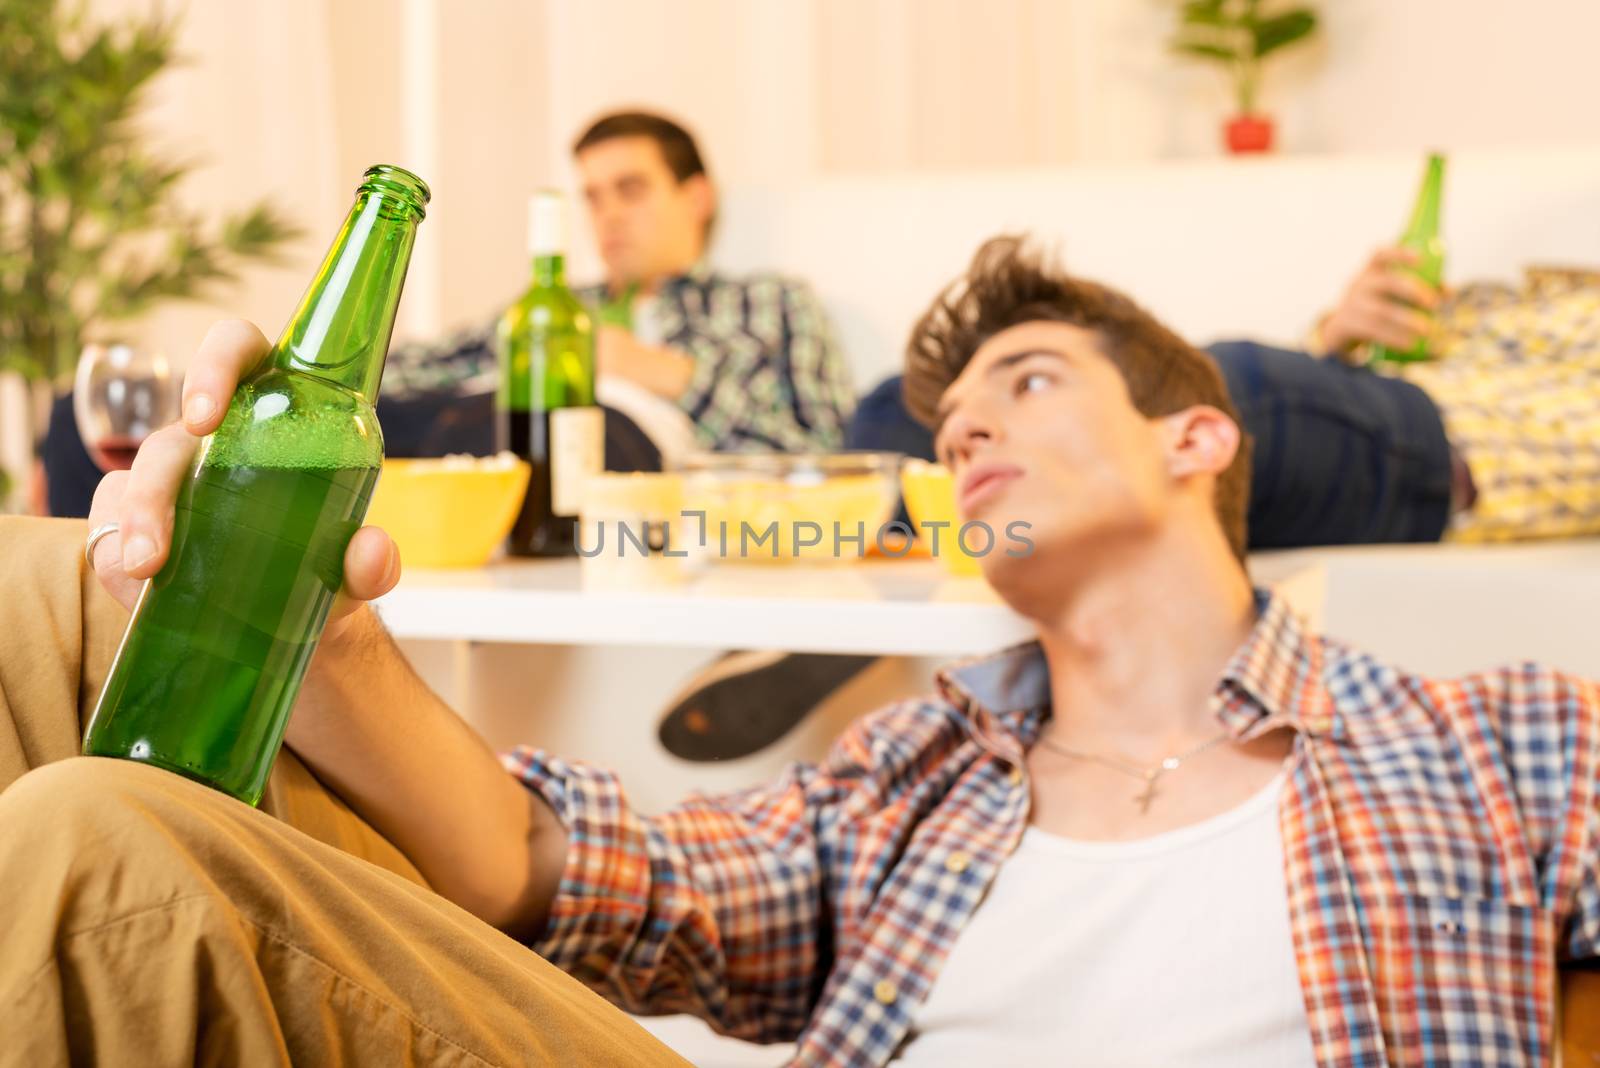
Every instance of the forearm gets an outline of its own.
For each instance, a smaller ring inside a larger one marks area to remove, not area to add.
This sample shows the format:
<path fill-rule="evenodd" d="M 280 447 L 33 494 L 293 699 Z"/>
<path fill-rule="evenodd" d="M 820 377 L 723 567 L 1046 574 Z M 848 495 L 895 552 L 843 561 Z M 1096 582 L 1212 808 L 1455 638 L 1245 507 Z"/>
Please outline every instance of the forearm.
<path fill-rule="evenodd" d="M 504 770 L 492 749 L 417 677 L 370 609 L 347 621 L 338 641 L 326 643 L 314 659 L 288 731 L 287 742 L 335 792 L 410 859 L 437 892 L 494 925 L 520 936 L 541 930 L 560 879 L 566 851 L 565 831 L 546 804 Z"/>
<path fill-rule="evenodd" d="M 668 401 L 678 401 L 685 393 L 694 374 L 694 358 L 685 352 L 666 346 L 641 346 L 640 350 L 643 357 L 636 367 L 638 383 L 656 395 Z"/>

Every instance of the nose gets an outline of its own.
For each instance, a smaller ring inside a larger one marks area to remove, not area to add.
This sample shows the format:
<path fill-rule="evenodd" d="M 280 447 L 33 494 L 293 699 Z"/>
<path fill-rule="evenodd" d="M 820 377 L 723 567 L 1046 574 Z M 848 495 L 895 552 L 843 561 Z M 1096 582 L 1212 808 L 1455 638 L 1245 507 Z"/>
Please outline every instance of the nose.
<path fill-rule="evenodd" d="M 591 225 L 596 233 L 603 236 L 615 228 L 620 214 L 614 198 L 603 195 L 592 197 L 588 203 L 589 213 Z"/>
<path fill-rule="evenodd" d="M 976 402 L 968 402 L 956 408 L 946 419 L 941 431 L 943 458 L 947 466 L 954 467 L 970 462 L 979 451 L 994 444 L 998 438 L 998 427 L 983 407 Z"/>

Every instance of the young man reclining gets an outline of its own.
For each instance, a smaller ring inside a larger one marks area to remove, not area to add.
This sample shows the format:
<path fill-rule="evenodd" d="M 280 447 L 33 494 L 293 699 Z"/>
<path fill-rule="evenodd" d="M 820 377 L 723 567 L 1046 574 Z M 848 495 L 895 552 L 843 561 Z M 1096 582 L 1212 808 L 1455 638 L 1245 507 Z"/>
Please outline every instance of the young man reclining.
<path fill-rule="evenodd" d="M 1 1055 L 35 1063 L 147 1053 L 146 1060 L 389 1064 L 454 1057 L 500 1063 L 668 1063 L 671 1057 L 541 959 L 630 1011 L 698 1013 L 720 1030 L 756 1041 L 795 1040 L 797 1064 L 1034 1063 L 1292 1065 L 1548 1063 L 1556 1049 L 1558 968 L 1593 965 L 1600 950 L 1600 689 L 1532 665 L 1453 680 L 1419 679 L 1310 633 L 1278 597 L 1251 588 L 1242 564 L 1249 453 L 1214 365 L 1119 294 L 1063 275 L 1009 240 L 990 243 L 919 323 L 908 352 L 908 399 L 939 421 L 938 455 L 955 470 L 965 519 L 1030 524 L 1031 556 L 985 556 L 988 581 L 1038 628 L 1038 641 L 948 668 L 937 692 L 863 718 L 818 766 L 796 766 L 777 783 L 642 818 L 611 774 L 530 749 L 501 761 L 412 673 L 362 602 L 392 587 L 400 564 L 381 531 L 360 531 L 346 554 L 347 597 L 316 655 L 266 807 L 286 823 L 162 771 L 118 761 L 68 759 L 25 773 L 0 796 L 0 891 L 8 921 L 0 964 Z M 116 609 L 71 562 L 84 528 L 12 521 L 5 529 L 0 680 L 14 730 L 0 733 L 0 766 L 10 774 L 69 754 L 120 627 Z M 107 477 L 91 521 L 122 524 L 94 553 L 98 579 L 124 607 L 164 559 L 172 499 L 202 421 L 153 436 L 130 474 Z M 213 329 L 195 360 L 185 389 L 220 401 L 267 346 L 259 332 L 235 322 Z"/>

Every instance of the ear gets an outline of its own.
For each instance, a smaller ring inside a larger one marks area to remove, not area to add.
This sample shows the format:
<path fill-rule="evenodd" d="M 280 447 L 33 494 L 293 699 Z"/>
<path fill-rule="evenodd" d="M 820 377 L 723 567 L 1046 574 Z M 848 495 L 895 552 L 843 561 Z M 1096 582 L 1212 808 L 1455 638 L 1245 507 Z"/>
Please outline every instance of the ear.
<path fill-rule="evenodd" d="M 716 201 L 716 190 L 708 178 L 704 173 L 692 175 L 683 181 L 681 189 L 690 199 L 702 228 L 715 214 Z"/>
<path fill-rule="evenodd" d="M 1241 433 L 1238 425 L 1219 409 L 1208 405 L 1197 405 L 1166 417 L 1162 421 L 1166 436 L 1165 442 L 1168 474 L 1176 480 L 1199 474 L 1218 476 L 1229 467 L 1240 449 Z"/>

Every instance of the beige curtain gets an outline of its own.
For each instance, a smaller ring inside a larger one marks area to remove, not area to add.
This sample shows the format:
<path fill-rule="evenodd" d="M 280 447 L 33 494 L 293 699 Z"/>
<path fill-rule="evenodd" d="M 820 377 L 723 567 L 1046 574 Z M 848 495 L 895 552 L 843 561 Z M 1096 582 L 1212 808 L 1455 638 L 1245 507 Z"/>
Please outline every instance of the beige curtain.
<path fill-rule="evenodd" d="M 198 164 L 182 189 L 185 201 L 212 218 L 268 195 L 313 235 L 289 249 L 282 268 L 249 268 L 237 287 L 224 287 L 204 303 L 165 304 L 129 330 L 139 341 L 161 349 L 182 366 L 208 324 L 223 313 L 253 319 L 271 334 L 303 288 L 317 253 L 317 236 L 341 194 L 336 179 L 336 114 L 328 105 L 331 93 L 329 12 L 338 0 L 280 0 L 271 4 L 197 3 L 179 7 L 179 52 L 183 61 L 153 85 L 145 121 L 152 143 Z M 96 19 L 121 20 L 175 7 L 146 0 L 93 0 L 89 10 Z"/>

